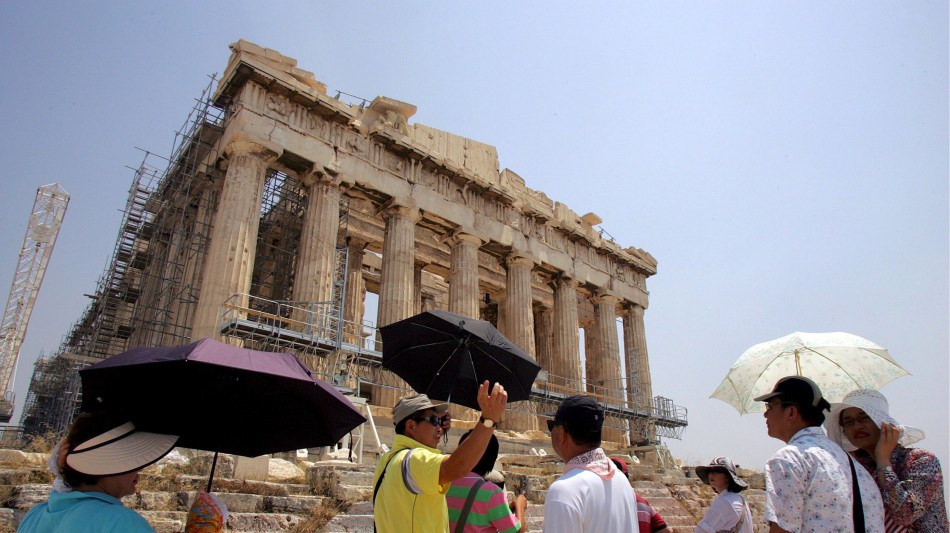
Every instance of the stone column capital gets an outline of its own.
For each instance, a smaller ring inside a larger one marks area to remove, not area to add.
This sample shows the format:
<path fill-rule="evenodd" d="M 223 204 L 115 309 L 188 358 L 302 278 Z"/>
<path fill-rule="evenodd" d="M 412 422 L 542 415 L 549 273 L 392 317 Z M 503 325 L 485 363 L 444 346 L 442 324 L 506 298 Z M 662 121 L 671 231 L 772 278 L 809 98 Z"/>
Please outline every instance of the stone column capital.
<path fill-rule="evenodd" d="M 302 176 L 300 180 L 301 184 L 309 188 L 318 185 L 323 185 L 329 187 L 339 187 L 342 181 L 341 177 L 337 174 L 331 174 L 321 171 L 314 171 Z"/>
<path fill-rule="evenodd" d="M 485 242 L 479 237 L 472 234 L 459 231 L 455 231 L 446 237 L 446 242 L 451 245 L 454 246 L 460 243 L 470 244 L 478 248 Z"/>
<path fill-rule="evenodd" d="M 595 303 L 606 303 L 612 305 L 616 305 L 620 300 L 620 298 L 612 293 L 603 289 L 599 289 L 591 298 L 591 301 Z"/>
<path fill-rule="evenodd" d="M 232 139 L 225 148 L 225 154 L 230 158 L 238 156 L 249 156 L 256 157 L 267 162 L 274 160 L 280 155 L 261 144 L 243 136 Z"/>
<path fill-rule="evenodd" d="M 516 252 L 511 252 L 505 259 L 505 263 L 509 268 L 515 266 L 523 266 L 529 269 L 533 268 L 535 266 L 535 262 L 530 258 L 520 253 Z"/>
<path fill-rule="evenodd" d="M 385 218 L 396 217 L 409 219 L 414 223 L 421 219 L 421 211 L 416 204 L 411 198 L 407 199 L 398 199 L 394 198 L 381 205 L 378 212 Z"/>
<path fill-rule="evenodd" d="M 361 252 L 364 250 L 369 243 L 368 241 L 351 236 L 347 236 L 346 239 L 346 246 L 352 250 L 357 250 Z"/>
<path fill-rule="evenodd" d="M 552 281 L 553 281 L 555 285 L 559 286 L 575 288 L 579 287 L 579 282 L 577 279 L 561 274 L 562 275 L 555 276 Z"/>
<path fill-rule="evenodd" d="M 642 315 L 644 311 L 644 307 L 640 305 L 635 302 L 624 300 L 621 305 L 621 316 L 629 316 L 631 317 L 637 315 L 637 314 Z"/>

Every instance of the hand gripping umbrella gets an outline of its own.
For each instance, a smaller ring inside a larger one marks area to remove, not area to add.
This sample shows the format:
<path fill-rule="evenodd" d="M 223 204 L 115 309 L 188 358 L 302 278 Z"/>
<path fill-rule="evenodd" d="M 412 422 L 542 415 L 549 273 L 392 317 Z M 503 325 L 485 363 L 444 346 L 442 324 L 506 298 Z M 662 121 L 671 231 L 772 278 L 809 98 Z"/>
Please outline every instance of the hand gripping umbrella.
<path fill-rule="evenodd" d="M 381 328 L 383 343 L 382 365 L 399 376 L 417 391 L 437 400 L 448 401 L 478 410 L 477 387 L 486 380 L 500 383 L 507 390 L 509 402 L 527 400 L 532 386 L 540 367 L 529 355 L 505 337 L 487 321 L 476 320 L 445 311 L 431 310 Z"/>
<path fill-rule="evenodd" d="M 724 401 L 737 409 L 740 414 L 762 412 L 766 409 L 763 402 L 755 402 L 754 398 L 770 392 L 777 381 L 785 376 L 798 375 L 810 378 L 818 385 L 824 398 L 830 402 L 839 402 L 849 392 L 856 389 L 877 389 L 894 379 L 908 374 L 890 355 L 884 348 L 859 336 L 841 332 L 825 333 L 795 333 L 753 346 L 740 356 L 711 397 Z"/>
<path fill-rule="evenodd" d="M 104 409 L 127 416 L 138 428 L 152 432 L 179 435 L 178 446 L 216 452 L 227 453 L 249 456 L 334 444 L 348 432 L 367 420 L 342 394 L 329 384 L 313 377 L 308 369 L 292 354 L 256 351 L 233 346 L 206 338 L 190 345 L 173 347 L 140 347 L 132 349 L 81 370 L 83 393 L 82 409 L 86 411 Z"/>

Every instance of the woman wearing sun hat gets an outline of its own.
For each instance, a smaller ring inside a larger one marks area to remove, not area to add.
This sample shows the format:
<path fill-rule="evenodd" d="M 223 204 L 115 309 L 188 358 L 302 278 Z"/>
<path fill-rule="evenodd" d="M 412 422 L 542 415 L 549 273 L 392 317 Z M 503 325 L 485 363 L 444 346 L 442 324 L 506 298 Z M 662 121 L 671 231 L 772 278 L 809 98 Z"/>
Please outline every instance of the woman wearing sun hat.
<path fill-rule="evenodd" d="M 929 451 L 907 447 L 924 438 L 924 431 L 911 426 L 902 426 L 888 414 L 888 401 L 878 390 L 854 390 L 846 395 L 841 403 L 832 404 L 831 411 L 824 424 L 830 439 L 836 441 L 872 474 L 881 490 L 885 508 L 885 528 L 887 533 L 910 532 L 947 533 L 949 528 L 944 495 L 942 471 L 938 459 Z"/>
<path fill-rule="evenodd" d="M 738 477 L 735 467 L 730 459 L 726 457 L 717 457 L 707 466 L 699 466 L 695 469 L 697 474 L 703 482 L 709 485 L 719 494 L 697 526 L 696 531 L 714 533 L 719 532 L 748 533 L 754 533 L 750 508 L 738 493 L 744 490 L 748 487 L 747 483 Z"/>
<path fill-rule="evenodd" d="M 33 507 L 22 520 L 18 533 L 46 533 L 120 532 L 143 533 L 154 531 L 143 517 L 122 505 L 121 498 L 134 493 L 139 471 L 160 459 L 173 449 L 179 437 L 175 436 L 138 431 L 132 423 L 100 412 L 81 416 L 74 421 L 65 439 L 56 446 L 47 464 L 56 477 L 48 501 Z"/>

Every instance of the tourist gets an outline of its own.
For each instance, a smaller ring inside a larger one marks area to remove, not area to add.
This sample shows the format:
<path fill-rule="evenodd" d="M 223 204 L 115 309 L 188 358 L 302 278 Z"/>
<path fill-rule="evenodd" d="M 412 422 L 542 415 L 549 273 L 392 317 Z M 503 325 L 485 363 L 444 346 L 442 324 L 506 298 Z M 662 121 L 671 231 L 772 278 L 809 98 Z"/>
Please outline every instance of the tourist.
<path fill-rule="evenodd" d="M 565 463 L 564 473 L 550 486 L 545 497 L 543 532 L 550 533 L 626 533 L 638 530 L 637 505 L 634 491 L 625 477 L 616 474 L 620 471 L 600 447 L 604 413 L 604 408 L 589 396 L 575 395 L 562 401 L 552 419 L 547 422 L 554 450 Z"/>
<path fill-rule="evenodd" d="M 496 382 L 489 395 L 489 382 L 485 381 L 479 388 L 477 400 L 481 410 L 481 418 L 469 437 L 450 455 L 442 454 L 436 447 L 444 431 L 444 415 L 448 404 L 433 404 L 425 394 L 418 394 L 403 398 L 391 409 L 396 434 L 391 451 L 383 455 L 377 464 L 374 476 L 374 518 L 377 530 L 381 533 L 448 533 L 448 516 L 445 497 L 451 482 L 468 474 L 483 455 L 497 423 L 500 419 L 507 403 L 507 392 Z"/>
<path fill-rule="evenodd" d="M 526 496 L 518 495 L 510 504 L 503 488 L 485 478 L 493 468 L 498 456 L 499 446 L 498 439 L 492 435 L 485 452 L 469 474 L 452 482 L 446 497 L 449 516 L 449 531 L 455 533 L 517 533 L 523 533 L 527 530 L 524 515 L 527 504 Z M 459 444 L 465 441 L 473 431 L 468 431 L 460 437 Z"/>
<path fill-rule="evenodd" d="M 922 430 L 909 426 L 902 426 L 889 415 L 888 401 L 880 392 L 869 390 L 855 390 L 845 396 L 842 402 L 833 404 L 828 418 L 824 423 L 830 439 L 837 442 L 875 477 L 882 494 L 885 510 L 885 526 L 888 533 L 900 531 L 947 533 L 949 529 L 941 467 L 938 459 L 931 452 L 907 446 L 925 438 Z"/>
<path fill-rule="evenodd" d="M 663 519 L 640 493 L 635 493 L 637 505 L 637 509 L 639 528 L 639 533 L 655 533 L 667 529 L 667 525 Z M 616 457 L 610 457 L 611 461 L 616 465 L 625 478 L 629 479 L 629 467 L 623 459 Z"/>
<path fill-rule="evenodd" d="M 766 504 L 765 517 L 770 525 L 769 533 L 808 531 L 852 532 L 861 530 L 862 515 L 864 530 L 873 533 L 884 533 L 884 512 L 880 493 L 870 475 L 862 467 L 854 468 L 845 452 L 835 443 L 828 438 L 821 427 L 830 404 L 822 397 L 820 389 L 812 380 L 799 376 L 789 376 L 779 380 L 770 393 L 754 399 L 766 403 L 765 417 L 769 435 L 788 444 L 773 455 L 766 464 Z M 858 483 L 856 488 L 851 480 L 857 476 Z M 860 498 L 852 497 L 859 490 Z"/>
<path fill-rule="evenodd" d="M 697 526 L 696 531 L 712 533 L 727 531 L 734 533 L 754 533 L 750 507 L 739 493 L 748 487 L 747 483 L 738 477 L 735 467 L 730 459 L 725 457 L 717 457 L 711 461 L 708 466 L 698 466 L 695 470 L 700 479 L 716 491 L 718 495 Z"/>
<path fill-rule="evenodd" d="M 96 532 L 149 533 L 155 531 L 142 516 L 121 504 L 122 497 L 135 493 L 139 471 L 160 459 L 172 450 L 179 437 L 136 430 L 133 424 L 101 412 L 79 416 L 71 426 L 64 440 L 57 445 L 48 462 L 51 470 L 56 477 L 48 501 L 35 506 L 25 515 L 17 531 L 23 533 L 43 533 L 47 532 L 76 533 Z"/>

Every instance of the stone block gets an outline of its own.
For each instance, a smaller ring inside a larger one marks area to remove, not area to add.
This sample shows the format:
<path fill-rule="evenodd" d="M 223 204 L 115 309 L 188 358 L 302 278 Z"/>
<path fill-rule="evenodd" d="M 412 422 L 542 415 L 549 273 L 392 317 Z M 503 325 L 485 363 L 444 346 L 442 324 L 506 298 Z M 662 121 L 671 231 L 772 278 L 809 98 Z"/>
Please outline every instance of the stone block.
<path fill-rule="evenodd" d="M 325 498 L 320 496 L 269 496 L 264 498 L 264 507 L 268 512 L 281 513 L 289 513 L 301 515 L 307 513 L 316 506 L 321 505 Z"/>
<path fill-rule="evenodd" d="M 51 485 L 47 484 L 23 484 L 15 487 L 13 496 L 7 504 L 8 507 L 27 510 L 40 503 L 45 502 L 48 498 L 51 491 Z"/>
<path fill-rule="evenodd" d="M 240 456 L 235 456 L 234 469 L 233 478 L 243 480 L 252 480 L 267 481 L 269 476 L 269 467 L 270 459 L 267 455 L 253 458 Z"/>
<path fill-rule="evenodd" d="M 283 459 L 270 459 L 267 468 L 268 480 L 277 481 L 285 481 L 299 479 L 304 477 L 304 471 L 291 462 Z"/>
<path fill-rule="evenodd" d="M 0 508 L 0 529 L 4 529 L 15 530 L 18 525 L 19 521 L 15 515 L 15 511 L 13 509 L 5 508 Z"/>
<path fill-rule="evenodd" d="M 329 533 L 365 532 L 374 531 L 374 524 L 372 515 L 362 515 L 340 514 L 331 519 L 322 531 Z"/>
<path fill-rule="evenodd" d="M 139 513 L 152 527 L 158 533 L 177 533 L 183 531 L 187 517 L 187 513 L 183 511 L 176 512 L 164 511 L 139 511 Z"/>
<path fill-rule="evenodd" d="M 152 491 L 140 491 L 131 497 L 132 501 L 129 506 L 141 510 L 161 511 L 178 509 L 182 506 L 182 501 L 177 493 Z"/>
<path fill-rule="evenodd" d="M 231 513 L 227 523 L 227 528 L 232 531 L 249 532 L 268 532 L 285 531 L 293 528 L 298 525 L 301 518 L 290 514 L 245 513 Z"/>
<path fill-rule="evenodd" d="M 264 511 L 264 496 L 256 494 L 217 492 L 213 493 L 227 508 L 229 512 L 242 513 L 255 513 Z M 186 503 L 185 507 L 190 508 L 195 499 L 197 492 L 191 491 L 179 493 L 181 500 Z"/>

